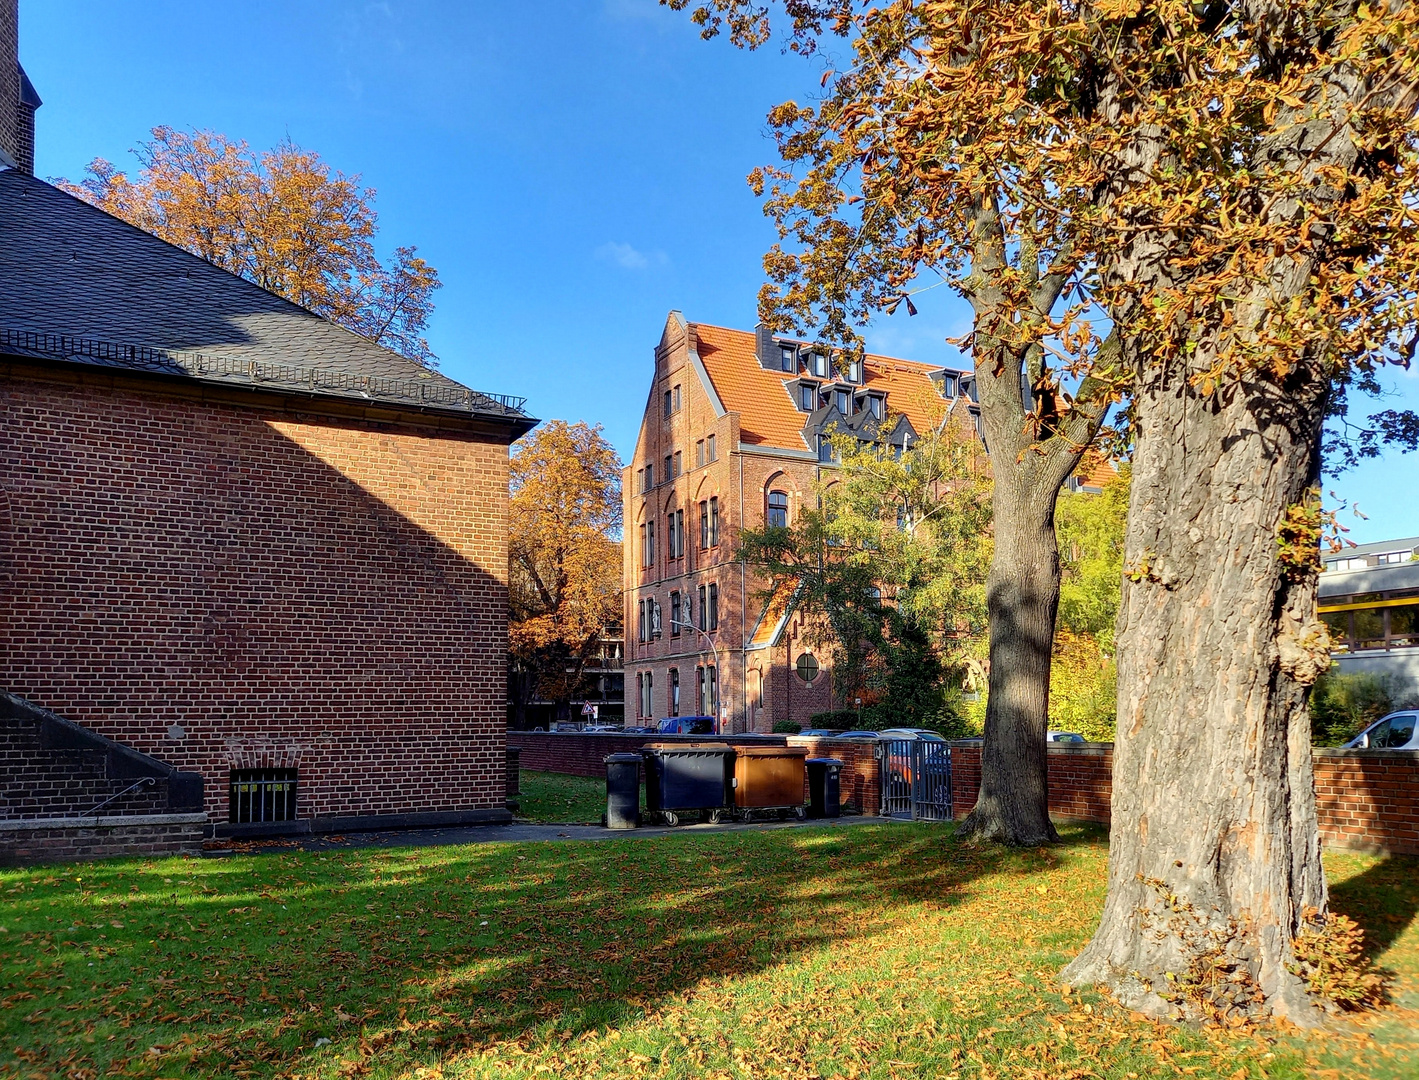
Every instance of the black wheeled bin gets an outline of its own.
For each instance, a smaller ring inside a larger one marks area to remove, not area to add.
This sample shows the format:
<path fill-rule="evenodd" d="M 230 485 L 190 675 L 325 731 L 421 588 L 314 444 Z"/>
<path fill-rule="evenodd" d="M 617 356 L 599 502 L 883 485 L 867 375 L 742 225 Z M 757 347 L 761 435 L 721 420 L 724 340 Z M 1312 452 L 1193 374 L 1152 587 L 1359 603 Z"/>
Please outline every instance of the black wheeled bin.
<path fill-rule="evenodd" d="M 640 826 L 640 777 L 641 755 L 629 752 L 613 753 L 604 759 L 607 772 L 606 783 L 607 805 L 604 823 L 609 829 L 634 829 Z"/>
<path fill-rule="evenodd" d="M 840 816 L 840 774 L 843 764 L 841 760 L 833 758 L 808 758 L 806 762 L 810 797 L 808 814 L 813 818 L 836 818 Z"/>
<path fill-rule="evenodd" d="M 711 821 L 717 821 L 724 810 L 732 804 L 732 786 L 735 750 L 731 747 L 719 744 L 649 744 L 640 749 L 645 763 L 646 810 L 673 825 L 678 824 L 680 814 L 689 811 L 704 811 Z"/>

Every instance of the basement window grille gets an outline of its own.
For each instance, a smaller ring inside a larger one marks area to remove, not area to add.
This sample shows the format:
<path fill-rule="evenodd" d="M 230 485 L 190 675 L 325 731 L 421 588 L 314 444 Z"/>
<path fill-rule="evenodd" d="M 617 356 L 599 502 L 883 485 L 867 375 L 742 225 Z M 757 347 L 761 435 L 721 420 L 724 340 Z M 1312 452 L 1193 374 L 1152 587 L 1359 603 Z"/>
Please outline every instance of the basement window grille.
<path fill-rule="evenodd" d="M 296 815 L 297 771 L 293 769 L 249 769 L 230 771 L 229 819 L 231 823 L 263 823 L 295 820 Z"/>

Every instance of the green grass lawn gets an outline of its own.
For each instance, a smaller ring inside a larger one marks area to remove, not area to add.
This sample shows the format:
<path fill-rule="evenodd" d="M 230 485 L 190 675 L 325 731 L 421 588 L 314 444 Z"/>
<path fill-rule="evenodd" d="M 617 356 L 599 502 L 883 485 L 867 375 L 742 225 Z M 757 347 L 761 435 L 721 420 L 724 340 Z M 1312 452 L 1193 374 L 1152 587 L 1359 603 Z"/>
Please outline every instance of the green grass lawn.
<path fill-rule="evenodd" d="M 520 774 L 517 817 L 535 822 L 564 824 L 575 823 L 599 823 L 605 811 L 606 793 L 605 781 L 556 773 L 523 770 Z"/>
<path fill-rule="evenodd" d="M 1396 1006 L 1323 1035 L 1223 1034 L 1137 1021 L 1095 994 L 1060 994 L 1054 973 L 1088 939 L 1103 896 L 1106 851 L 1100 832 L 1068 829 L 1063 846 L 1040 852 L 973 851 L 956 845 L 949 826 L 859 825 L 854 827 L 673 835 L 654 839 L 244 855 L 223 859 L 131 860 L 0 873 L 0 1075 L 18 1077 L 470 1077 L 941 1078 L 1412 1077 L 1419 1073 L 1419 930 L 1413 920 L 1419 897 L 1415 860 L 1330 857 L 1334 905 L 1365 925 L 1395 979 Z"/>

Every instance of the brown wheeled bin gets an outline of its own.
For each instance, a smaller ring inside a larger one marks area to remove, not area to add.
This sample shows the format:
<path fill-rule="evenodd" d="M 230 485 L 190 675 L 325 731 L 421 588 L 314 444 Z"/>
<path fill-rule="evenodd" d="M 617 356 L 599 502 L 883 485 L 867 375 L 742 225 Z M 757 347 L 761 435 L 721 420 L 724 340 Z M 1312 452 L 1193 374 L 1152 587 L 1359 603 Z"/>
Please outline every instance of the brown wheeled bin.
<path fill-rule="evenodd" d="M 734 768 L 734 800 L 736 809 L 746 821 L 756 812 L 776 810 L 794 814 L 800 818 L 806 816 L 804 797 L 806 748 L 778 746 L 737 746 Z"/>

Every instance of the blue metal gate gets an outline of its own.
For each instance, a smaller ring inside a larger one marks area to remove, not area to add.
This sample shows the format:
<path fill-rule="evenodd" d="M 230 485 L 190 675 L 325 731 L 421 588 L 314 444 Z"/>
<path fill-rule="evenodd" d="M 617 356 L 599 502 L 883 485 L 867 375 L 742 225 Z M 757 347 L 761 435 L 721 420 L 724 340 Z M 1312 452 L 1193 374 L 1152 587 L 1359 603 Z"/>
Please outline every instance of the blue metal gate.
<path fill-rule="evenodd" d="M 885 816 L 934 821 L 952 821 L 950 747 L 946 743 L 918 739 L 882 740 L 879 747 L 881 766 L 881 814 Z"/>

